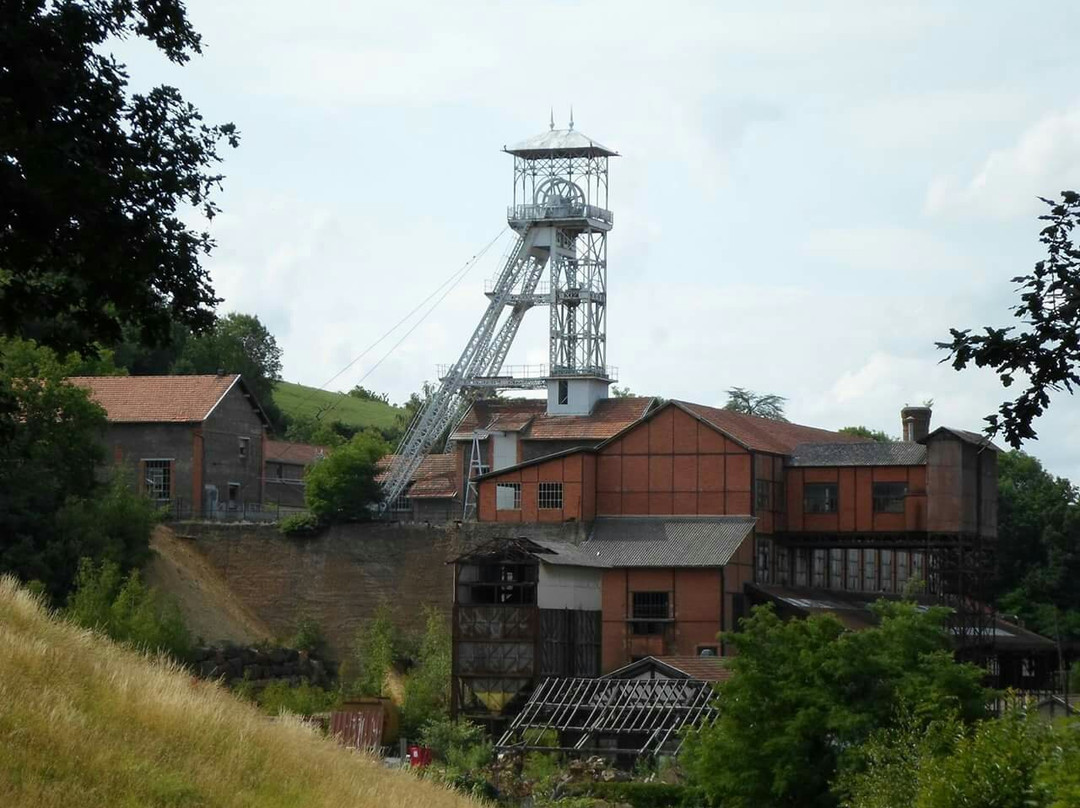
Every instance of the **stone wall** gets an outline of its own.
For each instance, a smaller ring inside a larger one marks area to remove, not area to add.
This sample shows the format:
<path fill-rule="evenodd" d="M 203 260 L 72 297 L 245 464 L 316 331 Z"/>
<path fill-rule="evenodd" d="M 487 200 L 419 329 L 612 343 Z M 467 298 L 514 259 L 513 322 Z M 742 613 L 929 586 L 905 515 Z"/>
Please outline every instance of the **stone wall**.
<path fill-rule="evenodd" d="M 389 603 L 397 627 L 406 632 L 423 628 L 423 606 L 430 605 L 449 615 L 452 603 L 453 567 L 445 562 L 487 539 L 512 535 L 524 535 L 571 541 L 584 541 L 587 526 L 577 523 L 519 526 L 474 523 L 441 525 L 380 523 L 335 526 L 312 538 L 287 538 L 271 525 L 202 523 L 177 523 L 173 529 L 178 538 L 185 540 L 216 569 L 235 597 L 269 627 L 277 639 L 288 641 L 302 617 L 316 620 L 322 629 L 334 655 L 340 659 L 349 651 L 358 630 L 383 602 Z"/>

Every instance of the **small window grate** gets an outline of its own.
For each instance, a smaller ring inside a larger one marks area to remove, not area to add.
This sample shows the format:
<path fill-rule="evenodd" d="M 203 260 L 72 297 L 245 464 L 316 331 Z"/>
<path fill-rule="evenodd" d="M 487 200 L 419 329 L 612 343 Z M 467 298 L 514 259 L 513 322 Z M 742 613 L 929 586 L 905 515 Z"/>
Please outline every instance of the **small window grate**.
<path fill-rule="evenodd" d="M 538 507 L 541 509 L 561 509 L 563 506 L 563 484 L 560 482 L 541 482 L 538 486 Z"/>
<path fill-rule="evenodd" d="M 144 460 L 145 485 L 146 493 L 153 499 L 160 503 L 168 503 L 171 498 L 172 470 L 172 460 Z"/>

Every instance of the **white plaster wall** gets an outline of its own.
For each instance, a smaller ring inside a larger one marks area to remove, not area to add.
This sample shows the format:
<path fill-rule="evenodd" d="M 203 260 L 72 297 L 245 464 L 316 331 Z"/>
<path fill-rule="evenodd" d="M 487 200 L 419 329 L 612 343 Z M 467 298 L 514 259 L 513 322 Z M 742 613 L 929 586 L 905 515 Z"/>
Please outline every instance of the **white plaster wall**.
<path fill-rule="evenodd" d="M 586 567 L 555 566 L 541 562 L 539 570 L 538 607 L 549 609 L 566 609 L 601 610 L 601 582 L 602 570 Z"/>

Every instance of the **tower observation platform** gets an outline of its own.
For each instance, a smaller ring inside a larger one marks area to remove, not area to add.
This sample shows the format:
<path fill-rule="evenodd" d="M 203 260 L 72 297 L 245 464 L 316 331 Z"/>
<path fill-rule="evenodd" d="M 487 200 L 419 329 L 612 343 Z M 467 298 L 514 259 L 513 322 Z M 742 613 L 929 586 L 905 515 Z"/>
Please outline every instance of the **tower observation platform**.
<path fill-rule="evenodd" d="M 497 277 L 484 288 L 490 303 L 457 362 L 440 372 L 440 387 L 409 425 L 385 478 L 383 512 L 405 490 L 424 456 L 462 419 L 474 399 L 500 389 L 547 389 L 549 414 L 582 415 L 590 412 L 597 401 L 606 397 L 613 378 L 606 360 L 607 235 L 615 223 L 608 199 L 608 161 L 619 154 L 574 128 L 572 117 L 567 129 L 556 129 L 552 119 L 549 130 L 502 150 L 513 157 L 513 197 L 507 209 L 507 223 L 518 236 Z M 526 311 L 541 305 L 549 306 L 549 361 L 544 374 L 526 373 L 519 378 L 503 365 Z"/>

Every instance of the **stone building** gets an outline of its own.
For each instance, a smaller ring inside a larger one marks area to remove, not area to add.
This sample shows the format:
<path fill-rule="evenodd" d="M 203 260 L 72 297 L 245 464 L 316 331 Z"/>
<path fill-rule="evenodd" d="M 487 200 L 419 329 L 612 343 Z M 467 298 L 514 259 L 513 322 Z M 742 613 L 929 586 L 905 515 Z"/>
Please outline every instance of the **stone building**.
<path fill-rule="evenodd" d="M 127 469 L 135 487 L 178 516 L 214 516 L 260 506 L 264 498 L 263 474 L 266 433 L 269 421 L 240 375 L 189 375 L 185 376 L 146 376 L 70 377 L 69 382 L 88 390 L 90 397 L 104 409 L 108 424 L 104 439 L 110 461 Z"/>

